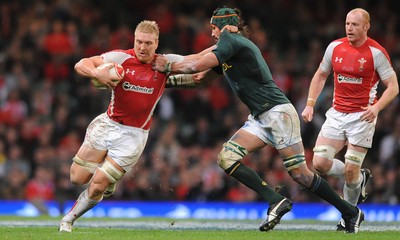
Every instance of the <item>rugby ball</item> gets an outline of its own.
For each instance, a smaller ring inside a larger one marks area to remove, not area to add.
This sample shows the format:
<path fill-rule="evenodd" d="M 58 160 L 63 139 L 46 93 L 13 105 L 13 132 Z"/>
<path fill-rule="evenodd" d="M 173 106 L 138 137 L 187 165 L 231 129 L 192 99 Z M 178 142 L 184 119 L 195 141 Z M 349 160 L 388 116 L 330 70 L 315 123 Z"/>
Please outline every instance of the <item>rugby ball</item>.
<path fill-rule="evenodd" d="M 111 77 L 113 82 L 118 82 L 123 78 L 125 73 L 124 69 L 120 64 L 114 63 L 105 63 L 103 64 L 98 66 L 97 69 L 101 69 L 106 68 L 112 66 L 114 66 L 109 69 L 109 73 Z M 95 78 L 91 78 L 91 81 L 92 85 L 99 89 L 107 89 L 107 87 L 101 83 Z"/>

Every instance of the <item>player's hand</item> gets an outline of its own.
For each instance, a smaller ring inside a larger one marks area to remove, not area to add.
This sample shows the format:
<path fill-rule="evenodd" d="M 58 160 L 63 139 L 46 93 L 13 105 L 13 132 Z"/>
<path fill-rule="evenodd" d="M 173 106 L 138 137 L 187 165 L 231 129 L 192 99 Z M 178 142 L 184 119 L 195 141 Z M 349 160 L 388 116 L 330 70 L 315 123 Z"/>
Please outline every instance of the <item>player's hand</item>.
<path fill-rule="evenodd" d="M 365 111 L 361 116 L 361 121 L 365 121 L 371 123 L 375 120 L 378 115 L 379 111 L 379 109 L 375 106 L 374 105 L 372 106 L 362 107 L 363 111 L 364 109 Z"/>
<path fill-rule="evenodd" d="M 228 30 L 227 31 L 235 33 L 239 31 L 237 26 L 229 25 L 227 25 L 223 27 L 221 31 L 222 33 L 224 30 Z"/>
<path fill-rule="evenodd" d="M 113 89 L 117 86 L 118 82 L 113 81 L 113 80 L 110 75 L 110 69 L 114 67 L 115 66 L 111 65 L 98 70 L 97 67 L 94 71 L 94 76 L 98 81 L 109 89 Z"/>
<path fill-rule="evenodd" d="M 206 73 L 206 71 L 202 71 L 204 72 L 200 72 L 198 73 L 192 74 L 192 76 L 195 81 L 196 82 L 197 82 L 201 81 L 202 77 L 203 79 Z"/>
<path fill-rule="evenodd" d="M 302 117 L 305 122 L 307 123 L 312 121 L 313 117 L 314 110 L 312 106 L 306 106 L 302 113 Z"/>
<path fill-rule="evenodd" d="M 160 54 L 157 54 L 154 61 L 153 60 L 152 69 L 159 72 L 167 72 L 168 69 L 167 68 L 168 61 L 167 61 L 166 57 Z"/>

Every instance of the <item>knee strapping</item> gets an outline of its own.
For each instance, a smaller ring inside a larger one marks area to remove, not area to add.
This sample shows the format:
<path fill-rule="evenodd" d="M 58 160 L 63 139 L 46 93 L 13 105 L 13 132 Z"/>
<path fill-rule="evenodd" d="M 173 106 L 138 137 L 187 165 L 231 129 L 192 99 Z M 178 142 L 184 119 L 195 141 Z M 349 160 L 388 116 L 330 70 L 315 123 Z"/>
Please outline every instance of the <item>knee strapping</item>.
<path fill-rule="evenodd" d="M 114 183 L 121 179 L 124 174 L 125 173 L 116 168 L 113 164 L 106 160 L 102 166 L 98 169 L 100 170 L 105 174 L 111 183 Z"/>
<path fill-rule="evenodd" d="M 283 161 L 284 165 L 288 172 L 294 169 L 299 167 L 301 164 L 305 163 L 305 159 L 304 154 L 297 154 L 299 155 L 294 155 L 283 159 Z"/>
<path fill-rule="evenodd" d="M 345 157 L 345 161 L 346 163 L 350 163 L 356 165 L 361 166 L 363 162 L 366 155 L 366 153 L 364 153 L 350 149 L 346 151 Z"/>
<path fill-rule="evenodd" d="M 334 147 L 327 145 L 322 145 L 314 147 L 313 152 L 314 150 L 314 155 L 319 156 L 325 158 L 327 158 L 329 160 L 333 160 L 334 157 L 336 153 L 336 149 Z"/>
<path fill-rule="evenodd" d="M 237 143 L 233 141 L 228 141 L 223 145 L 223 149 L 221 151 L 218 156 L 218 163 L 221 168 L 225 170 L 227 169 L 242 159 L 248 154 L 248 151 L 243 147 Z"/>
<path fill-rule="evenodd" d="M 98 163 L 91 162 L 85 161 L 78 157 L 79 156 L 74 156 L 72 160 L 74 161 L 72 162 L 74 162 L 80 166 L 81 166 L 86 169 L 91 173 L 94 173 L 99 165 Z"/>

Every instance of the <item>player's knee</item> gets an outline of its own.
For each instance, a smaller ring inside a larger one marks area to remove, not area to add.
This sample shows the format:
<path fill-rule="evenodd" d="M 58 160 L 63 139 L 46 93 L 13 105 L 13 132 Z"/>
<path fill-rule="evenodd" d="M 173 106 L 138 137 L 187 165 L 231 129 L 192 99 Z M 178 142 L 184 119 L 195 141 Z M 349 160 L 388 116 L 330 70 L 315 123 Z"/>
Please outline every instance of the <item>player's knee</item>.
<path fill-rule="evenodd" d="M 83 185 L 87 183 L 88 182 L 84 180 L 81 175 L 76 172 L 78 171 L 76 171 L 72 169 L 71 168 L 70 175 L 70 180 L 72 184 L 77 185 Z"/>
<path fill-rule="evenodd" d="M 293 180 L 299 184 L 300 184 L 307 187 L 310 186 L 312 180 L 312 176 L 315 174 L 309 170 L 304 161 L 303 163 L 294 168 L 289 171 L 289 174 Z"/>
<path fill-rule="evenodd" d="M 88 189 L 88 197 L 91 199 L 96 200 L 100 200 L 103 198 L 103 194 L 106 189 L 107 185 L 107 183 L 98 182 L 94 181 L 92 181 Z"/>
<path fill-rule="evenodd" d="M 74 156 L 72 160 L 73 160 L 74 163 L 82 168 L 88 172 L 92 174 L 94 173 L 99 165 L 98 163 L 97 163 L 86 161 L 82 159 L 77 156 Z"/>
<path fill-rule="evenodd" d="M 91 185 L 91 188 L 93 185 L 93 191 L 92 189 L 91 194 L 93 194 L 93 198 L 98 198 L 101 194 L 101 198 L 105 198 L 109 197 L 115 193 L 116 187 L 117 182 L 123 177 L 125 173 L 124 171 L 119 169 L 110 162 L 109 161 L 105 161 L 103 165 L 97 169 L 105 175 L 107 179 L 103 178 L 98 179 L 94 179 Z"/>
<path fill-rule="evenodd" d="M 120 170 L 111 163 L 109 161 L 105 161 L 103 165 L 100 167 L 98 169 L 92 180 L 88 189 L 88 194 L 90 198 L 94 200 L 101 201 L 106 193 L 106 197 L 110 196 L 115 192 L 115 188 L 108 189 L 110 186 L 114 186 L 123 176 L 124 172 Z"/>
<path fill-rule="evenodd" d="M 122 178 L 125 173 L 126 172 L 124 172 L 120 170 L 110 162 L 106 160 L 102 166 L 98 168 L 101 171 L 105 174 L 108 179 L 110 183 L 115 183 Z"/>
<path fill-rule="evenodd" d="M 225 170 L 234 164 L 235 163 L 225 158 L 226 154 L 225 156 L 225 151 L 223 148 L 219 154 L 218 153 L 217 161 L 218 165 L 224 170 Z"/>
<path fill-rule="evenodd" d="M 224 170 L 228 169 L 232 166 L 239 161 L 241 161 L 248 153 L 248 151 L 243 147 L 237 143 L 231 140 L 222 145 L 224 146 L 223 147 L 221 151 L 218 155 L 217 161 L 219 166 Z"/>
<path fill-rule="evenodd" d="M 314 156 L 316 156 L 330 160 L 334 160 L 333 159 L 336 153 L 336 149 L 334 147 L 327 145 L 320 145 L 313 148 Z"/>
<path fill-rule="evenodd" d="M 301 176 L 301 172 L 299 168 L 295 168 L 288 172 L 292 179 L 296 182 L 303 185 L 302 179 Z"/>
<path fill-rule="evenodd" d="M 336 149 L 334 147 L 327 145 L 321 145 L 314 147 L 313 151 L 314 153 L 313 166 L 314 168 L 319 174 L 324 175 L 329 171 L 331 164 L 330 165 L 328 161 L 332 161 L 336 153 Z"/>
<path fill-rule="evenodd" d="M 362 164 L 366 155 L 366 151 L 365 153 L 350 149 L 346 151 L 345 157 L 345 161 L 346 165 L 355 165 L 359 167 L 363 165 Z"/>
<path fill-rule="evenodd" d="M 314 159 L 313 164 L 313 168 L 316 170 L 318 174 L 322 175 L 326 175 L 329 170 L 329 166 L 330 165 L 325 162 L 329 160 L 318 159 Z"/>
<path fill-rule="evenodd" d="M 70 181 L 74 184 L 79 185 L 83 185 L 88 183 L 96 170 L 99 164 L 91 162 L 88 162 L 83 160 L 77 156 L 76 155 L 73 159 L 73 163 L 70 170 Z"/>
<path fill-rule="evenodd" d="M 301 165 L 305 163 L 305 159 L 304 154 L 297 154 L 292 156 L 284 158 L 283 161 L 284 166 L 287 170 L 289 172 L 300 167 Z"/>
<path fill-rule="evenodd" d="M 305 166 L 305 159 L 304 154 L 298 154 L 288 157 L 284 158 L 283 161 L 284 167 L 286 168 L 293 180 L 303 185 L 305 184 L 303 176 L 305 171 L 309 171 L 308 170 Z"/>
<path fill-rule="evenodd" d="M 80 186 L 84 185 L 90 182 L 91 176 L 89 176 L 85 175 L 85 176 L 78 174 L 70 174 L 70 182 L 75 185 Z"/>

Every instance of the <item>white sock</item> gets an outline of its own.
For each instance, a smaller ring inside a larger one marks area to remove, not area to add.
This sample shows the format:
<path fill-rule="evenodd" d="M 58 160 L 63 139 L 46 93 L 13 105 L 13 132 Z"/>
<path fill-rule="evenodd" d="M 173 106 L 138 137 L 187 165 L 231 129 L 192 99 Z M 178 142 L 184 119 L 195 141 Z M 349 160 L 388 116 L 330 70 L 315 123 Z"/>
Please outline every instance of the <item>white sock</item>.
<path fill-rule="evenodd" d="M 344 178 L 344 170 L 345 164 L 341 161 L 337 159 L 333 159 L 332 161 L 333 163 L 331 168 L 327 173 L 327 175 L 342 178 Z"/>
<path fill-rule="evenodd" d="M 348 186 L 347 184 L 344 185 L 343 192 L 344 196 L 344 200 L 348 201 L 349 203 L 355 206 L 356 206 L 361 192 L 361 189 L 362 177 L 360 173 L 358 183 L 352 186 Z"/>
<path fill-rule="evenodd" d="M 89 210 L 99 203 L 99 201 L 97 201 L 89 199 L 87 190 L 86 188 L 80 195 L 68 214 L 63 217 L 62 221 L 68 221 L 73 222 Z"/>

